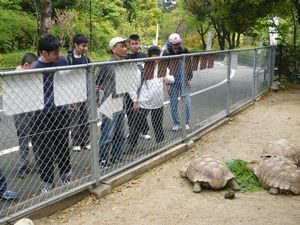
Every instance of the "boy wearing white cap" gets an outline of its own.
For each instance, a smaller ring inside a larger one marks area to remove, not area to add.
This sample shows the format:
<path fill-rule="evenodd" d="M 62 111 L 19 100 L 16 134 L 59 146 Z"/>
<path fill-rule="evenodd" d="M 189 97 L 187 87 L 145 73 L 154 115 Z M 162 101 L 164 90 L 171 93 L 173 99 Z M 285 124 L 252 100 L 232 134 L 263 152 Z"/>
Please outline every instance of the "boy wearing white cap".
<path fill-rule="evenodd" d="M 175 59 L 171 59 L 169 62 L 170 74 L 174 76 L 175 82 L 169 85 L 169 92 L 171 112 L 174 125 L 172 129 L 173 131 L 177 131 L 181 129 L 180 123 L 180 119 L 178 111 L 178 98 L 181 94 L 182 80 L 181 75 L 181 70 L 182 60 Z M 168 48 L 164 52 L 164 56 L 178 55 L 185 54 L 189 53 L 188 49 L 182 46 L 182 40 L 179 34 L 174 33 L 169 36 L 168 44 Z M 185 74 L 186 94 L 186 114 L 185 123 L 186 129 L 189 129 L 190 109 L 190 93 L 192 74 L 190 71 Z"/>
<path fill-rule="evenodd" d="M 120 111 L 113 114 L 113 118 L 112 119 L 102 114 L 101 135 L 99 142 L 99 161 L 102 167 L 108 166 L 108 160 L 113 163 L 118 162 L 126 149 L 125 140 L 125 115 L 124 111 Z M 102 104 L 111 94 L 113 99 L 114 98 L 124 97 L 124 94 L 116 94 L 116 80 L 115 69 L 116 65 L 107 65 L 102 67 L 97 77 L 96 83 L 98 92 L 102 90 L 104 96 L 101 101 Z M 112 58 L 108 61 L 124 60 L 127 52 L 126 43 L 127 39 L 117 37 L 110 40 L 109 46 L 113 53 Z M 110 154 L 110 159 L 107 158 Z"/>

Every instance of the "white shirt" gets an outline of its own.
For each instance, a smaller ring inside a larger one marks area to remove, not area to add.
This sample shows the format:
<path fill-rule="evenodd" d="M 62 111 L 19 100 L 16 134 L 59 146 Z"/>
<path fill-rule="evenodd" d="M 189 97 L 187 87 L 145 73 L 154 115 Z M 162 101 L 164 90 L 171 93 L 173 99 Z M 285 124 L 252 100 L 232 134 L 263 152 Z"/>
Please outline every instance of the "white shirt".
<path fill-rule="evenodd" d="M 138 100 L 140 107 L 146 109 L 155 109 L 163 107 L 164 98 L 163 79 L 162 77 L 158 77 L 158 65 L 156 65 L 154 71 L 154 75 L 153 79 L 149 80 L 144 80 L 141 88 Z"/>

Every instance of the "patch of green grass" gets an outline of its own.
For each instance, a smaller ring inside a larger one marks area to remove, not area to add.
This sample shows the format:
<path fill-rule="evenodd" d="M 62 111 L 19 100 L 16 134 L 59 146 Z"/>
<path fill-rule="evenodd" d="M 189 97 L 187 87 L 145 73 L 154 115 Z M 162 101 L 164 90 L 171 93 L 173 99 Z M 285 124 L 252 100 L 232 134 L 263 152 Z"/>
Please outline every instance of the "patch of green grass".
<path fill-rule="evenodd" d="M 88 55 L 90 59 L 94 62 L 105 61 L 111 58 L 111 54 L 101 51 L 102 52 L 89 52 Z"/>
<path fill-rule="evenodd" d="M 235 176 L 237 181 L 240 186 L 241 192 L 250 192 L 259 191 L 263 189 L 262 185 L 259 182 L 253 171 L 247 167 L 248 163 L 245 161 L 237 159 L 238 160 L 233 160 L 229 162 L 226 162 L 226 163 L 230 170 Z"/>
<path fill-rule="evenodd" d="M 0 67 L 1 69 L 10 68 L 16 68 L 19 64 L 20 66 L 23 57 L 25 53 L 30 52 L 36 53 L 36 51 L 30 50 L 21 50 L 17 51 L 3 54 L 0 54 Z"/>

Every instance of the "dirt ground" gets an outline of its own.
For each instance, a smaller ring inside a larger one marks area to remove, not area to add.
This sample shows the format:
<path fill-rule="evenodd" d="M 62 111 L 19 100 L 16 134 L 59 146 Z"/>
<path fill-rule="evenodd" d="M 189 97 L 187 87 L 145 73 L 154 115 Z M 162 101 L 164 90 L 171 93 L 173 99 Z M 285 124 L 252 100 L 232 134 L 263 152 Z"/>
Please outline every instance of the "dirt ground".
<path fill-rule="evenodd" d="M 290 89 L 269 94 L 254 105 L 217 129 L 201 138 L 189 152 L 185 153 L 135 179 L 115 189 L 113 193 L 100 200 L 89 197 L 71 207 L 46 218 L 34 221 L 36 225 L 45 224 L 73 224 L 136 225 L 185 225 L 194 224 L 215 225 L 238 224 L 261 224 L 284 225 L 300 224 L 300 196 L 271 195 L 264 191 L 252 193 L 237 193 L 234 200 L 224 200 L 224 191 L 213 191 L 205 190 L 199 194 L 192 193 L 192 184 L 179 176 L 179 171 L 194 155 L 207 153 L 215 155 L 225 160 L 237 159 L 252 160 L 257 159 L 260 153 L 267 142 L 281 138 L 285 138 L 300 147 L 300 90 Z"/>

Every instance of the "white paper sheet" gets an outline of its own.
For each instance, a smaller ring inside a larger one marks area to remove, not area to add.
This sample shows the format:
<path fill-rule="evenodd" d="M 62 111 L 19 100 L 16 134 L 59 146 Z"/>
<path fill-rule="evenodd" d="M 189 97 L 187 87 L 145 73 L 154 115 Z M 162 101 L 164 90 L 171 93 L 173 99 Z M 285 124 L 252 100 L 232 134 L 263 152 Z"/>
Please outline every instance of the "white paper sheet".
<path fill-rule="evenodd" d="M 23 75 L 8 76 L 4 77 L 2 82 L 3 92 L 3 108 L 4 112 L 8 115 L 12 115 L 22 113 L 39 110 L 44 108 L 43 82 L 43 74 L 27 74 Z"/>
<path fill-rule="evenodd" d="M 119 94 L 132 92 L 137 90 L 141 83 L 141 73 L 136 63 L 126 63 L 128 64 L 117 65 L 115 69 L 116 79 L 116 93 Z"/>
<path fill-rule="evenodd" d="M 56 72 L 54 76 L 54 97 L 55 105 L 57 106 L 70 104 L 80 102 L 86 101 L 87 97 L 87 87 L 86 70 L 84 69 L 78 69 L 74 70 L 65 70 Z"/>

